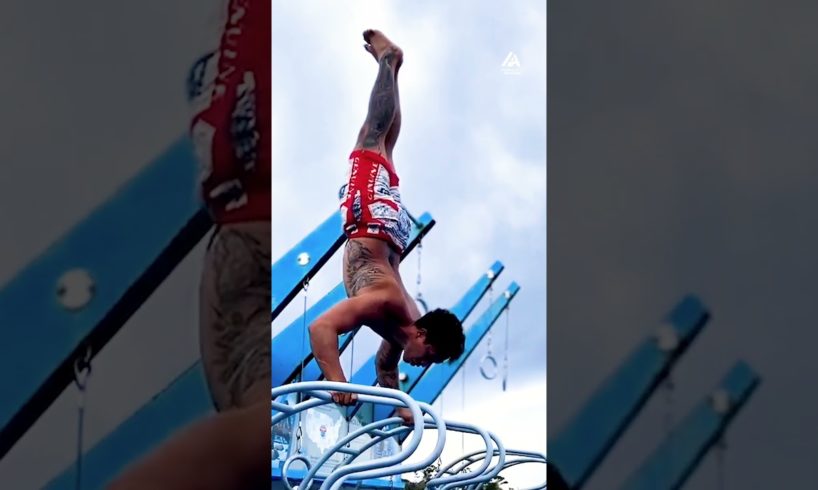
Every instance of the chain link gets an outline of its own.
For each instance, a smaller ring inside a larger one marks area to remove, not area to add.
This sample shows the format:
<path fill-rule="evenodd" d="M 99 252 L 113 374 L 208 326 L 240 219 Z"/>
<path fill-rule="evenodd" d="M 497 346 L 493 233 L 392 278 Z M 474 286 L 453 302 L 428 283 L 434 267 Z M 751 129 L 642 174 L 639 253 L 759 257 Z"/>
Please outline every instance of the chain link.
<path fill-rule="evenodd" d="M 77 410 L 77 442 L 75 460 L 75 490 L 81 490 L 82 486 L 82 471 L 83 449 L 84 423 L 86 396 L 87 389 L 92 370 L 91 362 L 92 354 L 90 346 L 87 346 L 84 354 L 80 357 L 75 358 L 73 369 L 73 379 L 78 391 Z"/>

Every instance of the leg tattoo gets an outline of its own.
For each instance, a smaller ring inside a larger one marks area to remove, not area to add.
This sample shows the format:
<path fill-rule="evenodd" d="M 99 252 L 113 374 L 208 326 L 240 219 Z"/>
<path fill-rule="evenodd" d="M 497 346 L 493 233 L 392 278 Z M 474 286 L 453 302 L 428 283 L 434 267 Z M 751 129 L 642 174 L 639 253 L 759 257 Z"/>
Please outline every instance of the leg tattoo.
<path fill-rule="evenodd" d="M 397 97 L 395 75 L 395 68 L 396 56 L 394 52 L 386 52 L 379 62 L 379 71 L 370 98 L 369 110 L 365 124 L 366 129 L 362 144 L 364 148 L 378 148 L 391 126 L 397 109 Z"/>

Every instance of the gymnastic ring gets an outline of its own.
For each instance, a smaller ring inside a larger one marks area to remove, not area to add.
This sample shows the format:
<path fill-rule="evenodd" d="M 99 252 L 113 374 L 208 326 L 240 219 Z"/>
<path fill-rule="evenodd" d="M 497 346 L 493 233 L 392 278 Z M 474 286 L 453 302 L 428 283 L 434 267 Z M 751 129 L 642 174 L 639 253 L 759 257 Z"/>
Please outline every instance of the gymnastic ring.
<path fill-rule="evenodd" d="M 291 463 L 298 460 L 303 462 L 307 468 L 308 473 L 311 469 L 311 464 L 309 460 L 306 456 L 299 454 L 294 454 L 286 459 L 282 466 L 282 480 L 285 486 L 289 490 L 295 490 L 295 488 L 290 485 L 287 475 L 288 470 Z"/>
<path fill-rule="evenodd" d="M 421 296 L 416 296 L 415 301 L 420 305 L 422 309 L 424 314 L 428 313 L 429 310 L 428 305 L 425 300 Z"/>
<path fill-rule="evenodd" d="M 494 379 L 497 375 L 497 370 L 498 364 L 495 358 L 491 354 L 487 354 L 480 360 L 480 370 L 481 374 L 485 379 L 490 380 Z M 487 360 L 490 365 L 491 372 L 487 372 Z"/>

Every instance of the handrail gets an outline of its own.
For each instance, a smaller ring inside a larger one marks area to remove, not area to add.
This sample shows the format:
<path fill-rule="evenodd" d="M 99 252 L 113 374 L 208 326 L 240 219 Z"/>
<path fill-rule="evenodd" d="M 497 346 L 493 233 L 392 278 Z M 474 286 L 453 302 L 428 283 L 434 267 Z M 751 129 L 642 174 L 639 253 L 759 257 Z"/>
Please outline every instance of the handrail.
<path fill-rule="evenodd" d="M 405 393 L 398 390 L 386 388 L 325 381 L 311 381 L 280 386 L 271 390 L 271 400 L 292 393 L 300 392 L 313 397 L 291 406 L 275 402 L 271 404 L 272 412 L 271 423 L 275 424 L 288 417 L 305 410 L 319 406 L 334 403 L 329 391 L 358 394 L 358 403 L 370 403 L 409 408 L 412 413 L 414 422 L 408 430 L 413 434 L 409 444 L 396 454 L 373 461 L 346 465 L 333 471 L 322 484 L 322 490 L 339 488 L 345 480 L 352 477 L 361 478 L 373 478 L 404 473 L 422 467 L 427 466 L 439 456 L 445 443 L 445 424 L 428 404 L 420 404 Z M 299 487 L 309 488 L 318 469 L 334 453 L 356 438 L 369 432 L 377 431 L 380 440 L 407 431 L 397 430 L 385 432 L 380 428 L 402 422 L 401 418 L 393 417 L 388 419 L 376 421 L 349 434 L 336 444 L 331 450 L 326 452 L 319 462 L 311 468 Z M 401 464 L 412 455 L 421 442 L 423 428 L 428 422 L 423 416 L 424 412 L 429 414 L 436 428 L 440 428 L 438 440 L 435 451 L 418 463 L 406 465 Z M 357 457 L 369 446 L 358 450 L 348 462 Z M 283 480 L 288 478 L 283 474 Z"/>
<path fill-rule="evenodd" d="M 441 476 L 452 466 L 450 465 L 439 470 L 437 474 L 426 483 L 427 488 L 436 487 L 447 488 L 443 486 L 471 479 L 471 475 L 461 475 Z M 448 429 L 460 432 L 478 434 L 483 438 L 486 448 L 493 447 L 492 442 L 492 436 L 486 431 L 472 424 L 455 422 L 449 421 L 448 425 Z M 488 468 L 490 461 L 486 460 L 479 470 L 480 475 Z"/>
<path fill-rule="evenodd" d="M 337 490 L 343 485 L 344 481 L 351 478 L 360 479 L 397 475 L 418 470 L 426 467 L 433 463 L 442 453 L 445 445 L 447 424 L 438 416 L 430 405 L 418 402 L 419 408 L 430 416 L 431 420 L 423 419 L 423 426 L 437 429 L 437 441 L 433 451 L 417 462 L 396 467 L 383 469 L 381 465 L 376 465 L 372 462 L 365 462 L 354 465 L 345 466 L 332 472 L 322 486 L 321 490 Z"/>
<path fill-rule="evenodd" d="M 511 467 L 526 463 L 536 463 L 547 464 L 547 459 L 544 454 L 532 451 L 515 449 L 506 449 L 506 456 L 519 456 L 519 459 L 506 459 L 505 463 L 501 465 L 500 469 L 494 477 Z M 455 461 L 452 465 L 460 461 L 466 463 L 454 471 L 463 471 L 471 465 L 478 461 L 480 456 L 485 457 L 486 451 L 476 451 L 466 455 Z M 521 489 L 519 490 L 541 490 L 547 487 L 547 481 L 538 485 Z M 482 485 L 473 485 L 469 488 L 476 490 L 482 487 Z M 494 450 L 492 456 L 493 457 L 498 455 L 498 450 Z"/>
<path fill-rule="evenodd" d="M 493 450 L 493 454 L 497 453 L 498 460 L 497 464 L 489 469 L 485 469 L 479 473 L 467 474 L 472 476 L 460 482 L 461 486 L 466 487 L 482 484 L 496 477 L 501 471 L 506 459 L 506 450 L 500 439 L 493 433 L 488 431 L 489 435 L 498 449 Z M 441 490 L 449 490 L 454 486 L 449 484 L 442 487 Z M 491 458 L 485 458 L 485 462 L 487 467 L 493 459 L 493 455 Z"/>

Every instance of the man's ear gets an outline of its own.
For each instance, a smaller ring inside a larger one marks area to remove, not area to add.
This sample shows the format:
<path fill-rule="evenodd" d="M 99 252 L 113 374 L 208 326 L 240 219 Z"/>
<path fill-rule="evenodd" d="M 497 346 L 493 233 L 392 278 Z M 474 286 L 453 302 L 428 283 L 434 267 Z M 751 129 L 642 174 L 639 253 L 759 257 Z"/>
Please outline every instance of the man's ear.
<path fill-rule="evenodd" d="M 426 336 L 426 329 L 425 329 L 421 327 L 416 327 L 416 338 L 425 338 Z"/>

